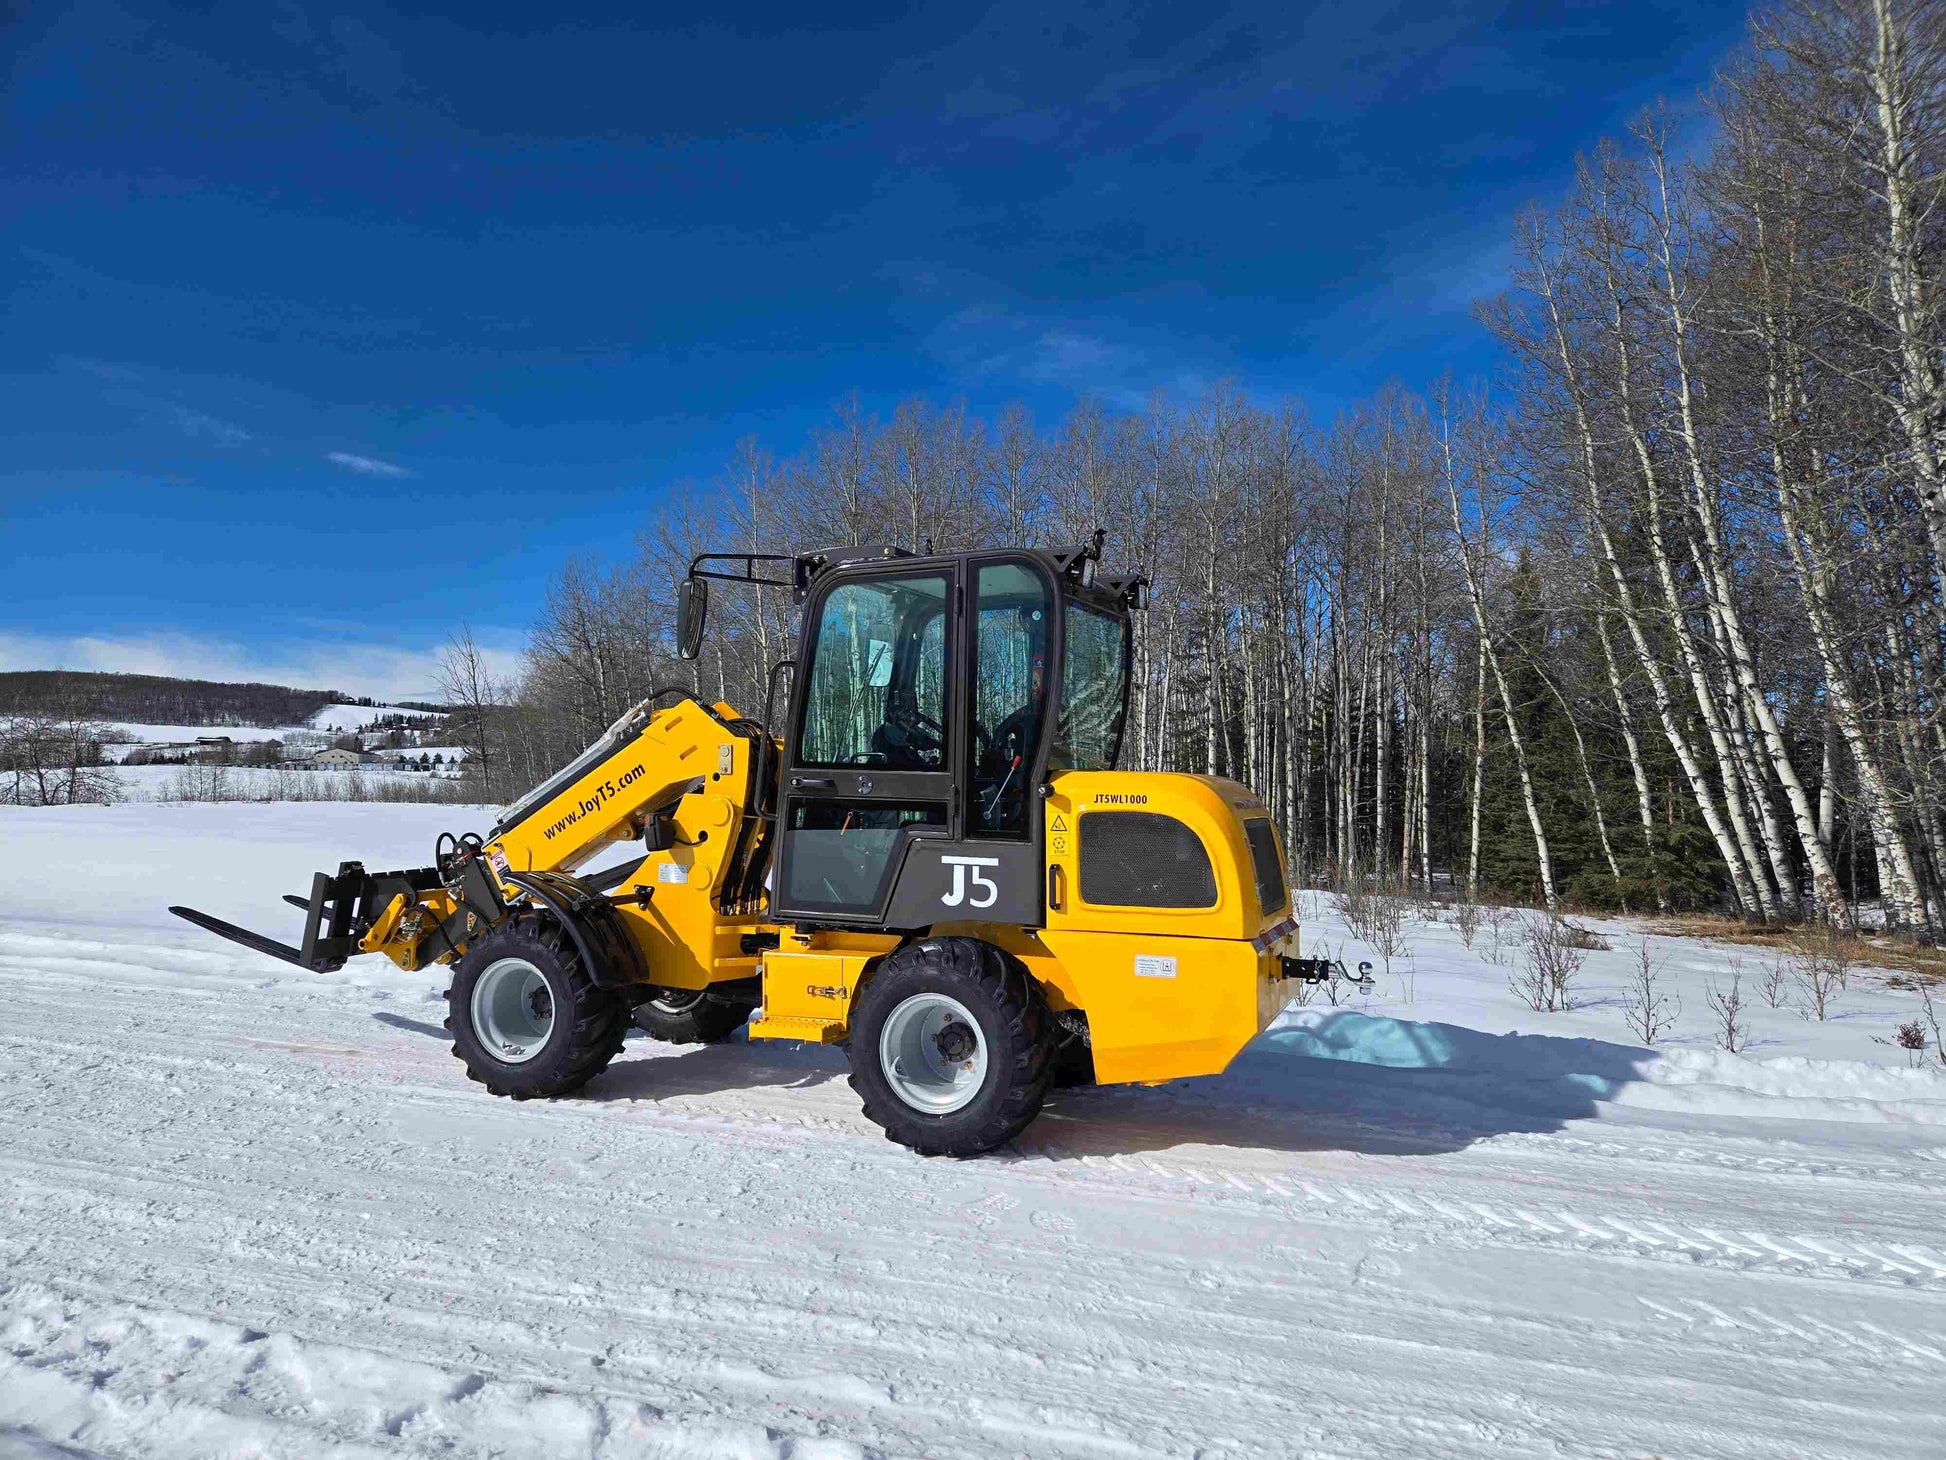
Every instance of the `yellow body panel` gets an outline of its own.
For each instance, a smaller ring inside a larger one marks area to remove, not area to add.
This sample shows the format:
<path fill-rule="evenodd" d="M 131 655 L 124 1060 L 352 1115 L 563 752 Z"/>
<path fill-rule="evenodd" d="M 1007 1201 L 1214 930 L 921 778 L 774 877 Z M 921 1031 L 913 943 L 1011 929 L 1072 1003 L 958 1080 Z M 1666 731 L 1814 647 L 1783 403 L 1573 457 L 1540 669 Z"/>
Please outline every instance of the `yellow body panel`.
<path fill-rule="evenodd" d="M 1288 919 L 1289 905 L 1261 910 L 1242 818 L 1265 812 L 1248 788 L 1221 778 L 1168 773 L 1069 772 L 1055 775 L 1046 805 L 1047 858 L 1059 896 L 1039 939 L 1056 965 L 1042 980 L 1057 984 L 1068 1002 L 1087 1011 L 1096 1076 L 1100 1083 L 1152 1081 L 1219 1072 L 1295 996 L 1295 986 L 1281 977 L 1280 955 L 1295 952 L 1295 932 L 1260 951 L 1251 941 Z M 1097 906 L 1085 901 L 1078 849 L 1086 816 L 1130 809 L 1169 816 L 1189 826 L 1208 852 L 1215 877 L 1216 902 L 1205 909 Z"/>
<path fill-rule="evenodd" d="M 1145 1082 L 1220 1072 L 1291 996 L 1282 981 L 1272 981 L 1266 959 L 1247 942 L 1125 933 L 1049 931 L 1041 937 L 1051 955 L 1069 971 L 1088 1012 L 1094 1068 L 1098 1083 Z"/>
<path fill-rule="evenodd" d="M 782 1031 L 808 1019 L 830 1029 L 839 1038 L 846 1032 L 851 1006 L 869 964 L 882 952 L 790 946 L 772 950 L 764 955 L 763 1008 L 750 1027 L 752 1038 L 800 1037 Z M 791 939 L 792 944 L 807 943 L 809 939 Z"/>

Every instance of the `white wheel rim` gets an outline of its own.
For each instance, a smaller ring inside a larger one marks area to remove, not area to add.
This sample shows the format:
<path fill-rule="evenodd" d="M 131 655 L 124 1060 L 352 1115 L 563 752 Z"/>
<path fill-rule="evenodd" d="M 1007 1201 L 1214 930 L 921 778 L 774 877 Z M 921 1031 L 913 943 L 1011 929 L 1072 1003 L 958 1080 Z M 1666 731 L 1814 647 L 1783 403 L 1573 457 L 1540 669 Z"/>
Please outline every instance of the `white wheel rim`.
<path fill-rule="evenodd" d="M 470 1003 L 473 1031 L 490 1056 L 506 1064 L 524 1064 L 537 1056 L 546 1045 L 555 1025 L 555 1014 L 552 993 L 539 969 L 523 958 L 507 957 L 490 964 L 475 982 Z"/>
<path fill-rule="evenodd" d="M 950 1114 L 971 1103 L 984 1085 L 989 1054 L 978 1021 L 962 1003 L 941 993 L 920 993 L 903 1000 L 888 1016 L 878 1041 L 881 1070 L 894 1093 L 909 1107 L 930 1114 Z"/>
<path fill-rule="evenodd" d="M 689 1012 L 706 996 L 703 990 L 695 990 L 664 994 L 650 1001 L 650 1006 L 657 1011 L 669 1015 L 679 1015 Z"/>

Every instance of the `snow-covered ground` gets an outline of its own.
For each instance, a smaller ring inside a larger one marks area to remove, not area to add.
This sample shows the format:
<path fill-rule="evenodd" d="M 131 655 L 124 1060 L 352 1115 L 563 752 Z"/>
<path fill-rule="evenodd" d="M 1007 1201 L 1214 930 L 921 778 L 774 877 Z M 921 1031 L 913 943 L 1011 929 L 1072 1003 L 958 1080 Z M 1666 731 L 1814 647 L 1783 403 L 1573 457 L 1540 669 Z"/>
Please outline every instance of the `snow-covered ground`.
<path fill-rule="evenodd" d="M 1527 914 L 1508 909 L 1499 930 L 1483 925 L 1467 949 L 1446 908 L 1437 922 L 1410 917 L 1405 924 L 1405 952 L 1394 957 L 1389 975 L 1380 952 L 1346 928 L 1324 893 L 1299 893 L 1306 951 L 1339 953 L 1351 967 L 1362 961 L 1372 964 L 1374 987 L 1370 995 L 1340 994 L 1345 1006 L 1389 1019 L 1445 1021 L 1483 1030 L 1639 1044 L 1626 1008 L 1644 942 L 1673 1027 L 1657 1037 L 1654 1058 L 1642 1061 L 1651 1080 L 1689 1079 L 1673 1072 L 1715 1067 L 1718 1021 L 1709 994 L 1731 990 L 1733 973 L 1752 1058 L 1773 1071 L 1786 1070 L 1797 1089 L 1809 1078 L 1800 1059 L 1855 1061 L 1904 1073 L 1908 1056 L 1891 1043 L 1898 1025 L 1921 1014 L 1918 996 L 1907 989 L 1885 987 L 1881 972 L 1862 971 L 1828 994 L 1825 1020 L 1813 1018 L 1809 994 L 1788 962 L 1776 969 L 1771 952 L 1755 946 L 1736 947 L 1658 933 L 1652 921 L 1571 917 L 1609 947 L 1586 951 L 1570 989 L 1573 1006 L 1569 1012 L 1535 1013 L 1510 987 L 1523 968 L 1520 941 Z M 1820 1078 L 1877 1080 L 1872 1070 L 1824 1073 Z M 1946 987 L 1935 996 L 1946 1024 Z M 1313 1009 L 1327 1000 L 1321 991 L 1310 996 Z M 1748 1072 L 1752 1062 L 1738 1059 L 1729 1065 Z M 1766 996 L 1767 974 L 1776 1000 Z"/>
<path fill-rule="evenodd" d="M 1627 949 L 1590 955 L 1580 1011 L 1535 1016 L 1449 930 L 1415 927 L 1416 1001 L 1393 983 L 1347 1006 L 1294 1009 L 1222 1078 L 1061 1094 L 1015 1147 L 976 1162 L 925 1161 L 885 1142 L 858 1114 L 839 1051 L 758 1045 L 674 1048 L 639 1041 L 578 1100 L 513 1106 L 468 1085 L 446 1049 L 437 981 L 365 959 L 322 979 L 209 938 L 165 914 L 177 900 L 274 932 L 296 922 L 277 897 L 348 856 L 382 867 L 423 863 L 438 830 L 480 828 L 486 814 L 436 806 L 308 805 L 0 809 L 0 1174 L 0 1452 L 40 1456 L 1572 1456 L 1892 1457 L 1937 1455 L 1946 1334 L 1946 1081 L 1876 1044 L 1912 1003 L 1857 977 L 1826 1025 L 1762 1008 L 1752 1058 L 1713 1053 L 1699 1002 L 1664 1050 L 1627 1044 L 1613 1003 Z M 1686 1002 L 1725 951 L 1672 942 L 1671 972 Z"/>

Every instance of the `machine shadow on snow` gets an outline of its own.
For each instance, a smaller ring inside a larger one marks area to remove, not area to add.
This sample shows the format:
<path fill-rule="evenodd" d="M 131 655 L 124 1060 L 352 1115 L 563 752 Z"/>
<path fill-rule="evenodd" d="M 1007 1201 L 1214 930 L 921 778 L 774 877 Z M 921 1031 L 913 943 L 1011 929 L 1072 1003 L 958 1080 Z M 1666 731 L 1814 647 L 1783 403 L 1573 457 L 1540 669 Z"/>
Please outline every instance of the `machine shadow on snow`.
<path fill-rule="evenodd" d="M 739 1035 L 722 1043 L 684 1047 L 680 1053 L 664 1053 L 651 1058 L 626 1058 L 614 1064 L 586 1087 L 585 1098 L 595 1101 L 652 1100 L 677 1096 L 706 1095 L 767 1088 L 805 1089 L 846 1077 L 847 1065 L 843 1050 L 831 1047 L 783 1042 L 752 1042 Z M 640 1052 L 648 1042 L 631 1040 L 626 1048 Z"/>
<path fill-rule="evenodd" d="M 1336 1009 L 1291 1026 L 1272 1028 L 1247 1045 L 1225 1073 L 1152 1087 L 1114 1086 L 1056 1090 L 1022 1143 L 1055 1156 L 1137 1154 L 1188 1145 L 1402 1155 L 1443 1154 L 1502 1133 L 1550 1133 L 1596 1113 L 1598 1103 L 1639 1078 L 1658 1057 L 1648 1049 L 1588 1039 L 1482 1032 L 1455 1025 L 1407 1021 Z M 844 1078 L 847 1061 L 837 1048 L 738 1041 L 617 1063 L 587 1088 L 591 1100 L 647 1100 L 765 1088 L 805 1088 Z"/>
<path fill-rule="evenodd" d="M 450 1040 L 450 1033 L 440 1025 L 412 1019 L 386 1011 L 374 1012 L 372 1016 L 376 1021 L 401 1030 L 424 1035 L 446 1042 Z"/>
<path fill-rule="evenodd" d="M 1260 1034 L 1221 1075 L 1182 1080 L 1154 1088 L 1110 1087 L 1060 1092 L 1027 1141 L 1076 1156 L 1122 1154 L 1194 1144 L 1294 1151 L 1336 1150 L 1397 1155 L 1445 1154 L 1498 1134 L 1558 1132 L 1572 1121 L 1589 1117 L 1623 1085 L 1642 1078 L 1657 1056 L 1651 1050 L 1596 1040 L 1515 1034 L 1495 1035 L 1455 1025 L 1409 1021 L 1335 1010 Z"/>

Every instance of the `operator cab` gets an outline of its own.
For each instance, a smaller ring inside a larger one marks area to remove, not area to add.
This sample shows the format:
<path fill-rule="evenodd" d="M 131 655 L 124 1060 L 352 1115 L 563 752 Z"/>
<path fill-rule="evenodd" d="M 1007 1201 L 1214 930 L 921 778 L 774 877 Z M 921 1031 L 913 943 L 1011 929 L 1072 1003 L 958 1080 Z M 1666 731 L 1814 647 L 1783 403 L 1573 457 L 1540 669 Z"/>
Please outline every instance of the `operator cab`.
<path fill-rule="evenodd" d="M 1041 786 L 1055 769 L 1110 769 L 1119 752 L 1128 699 L 1131 607 L 1146 602 L 1140 579 L 1097 577 L 1099 539 L 1083 548 L 918 556 L 895 549 L 837 551 L 790 558 L 803 627 L 782 747 L 772 914 L 781 920 L 858 927 L 925 927 L 954 917 L 1038 926 L 1046 920 Z M 691 575 L 757 582 L 751 560 L 743 573 L 711 572 L 700 558 Z M 685 650 L 701 636 L 691 636 L 688 609 L 682 627 Z"/>

